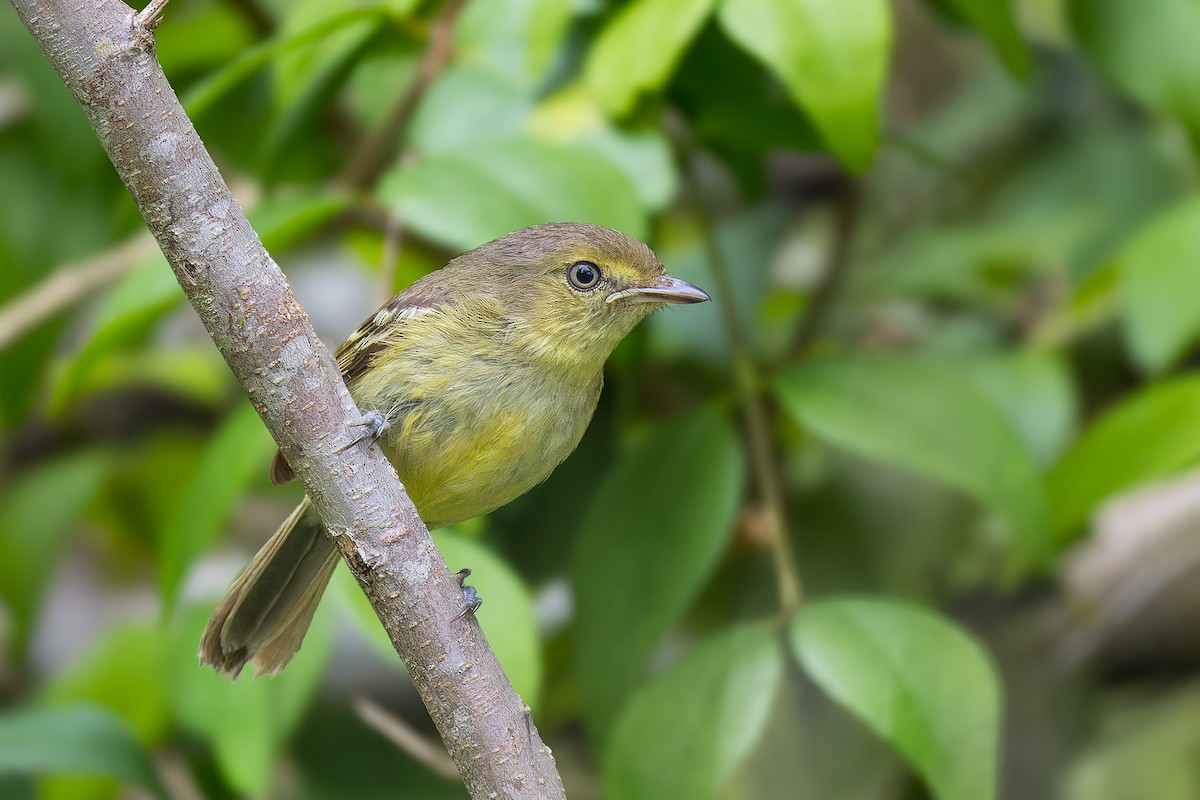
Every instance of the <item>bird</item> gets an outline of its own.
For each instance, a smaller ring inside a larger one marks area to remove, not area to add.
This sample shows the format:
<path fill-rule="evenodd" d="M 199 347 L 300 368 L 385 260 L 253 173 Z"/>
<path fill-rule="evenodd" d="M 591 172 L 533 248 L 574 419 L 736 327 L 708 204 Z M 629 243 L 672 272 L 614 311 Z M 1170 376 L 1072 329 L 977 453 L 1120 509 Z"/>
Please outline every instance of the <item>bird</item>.
<path fill-rule="evenodd" d="M 336 351 L 337 365 L 373 439 L 394 466 L 422 520 L 433 529 L 488 513 L 538 485 L 575 449 L 591 419 L 601 394 L 604 364 L 615 347 L 643 318 L 666 305 L 709 301 L 704 290 L 669 275 L 648 245 L 621 232 L 588 223 L 548 223 L 515 231 L 465 253 L 401 291 L 364 322 Z M 200 638 L 199 659 L 234 678 L 250 663 L 258 675 L 279 673 L 297 652 L 340 556 L 307 496 L 251 560 L 219 604 Z M 277 450 L 269 472 L 271 481 L 280 485 L 295 478 L 290 465 Z"/>

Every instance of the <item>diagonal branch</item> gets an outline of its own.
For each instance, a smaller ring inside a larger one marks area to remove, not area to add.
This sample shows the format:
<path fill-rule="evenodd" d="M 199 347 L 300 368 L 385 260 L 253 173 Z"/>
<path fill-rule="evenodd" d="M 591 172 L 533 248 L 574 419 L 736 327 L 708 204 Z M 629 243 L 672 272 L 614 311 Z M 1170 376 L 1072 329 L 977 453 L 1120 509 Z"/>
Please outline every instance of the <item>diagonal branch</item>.
<path fill-rule="evenodd" d="M 361 420 L 328 350 L 320 342 L 274 261 L 263 247 L 196 134 L 154 57 L 153 34 L 135 21 L 134 11 L 119 0 L 12 0 L 18 14 L 85 113 L 203 323 L 296 472 L 403 659 L 472 797 L 557 798 L 565 796 L 553 759 L 472 617 L 452 622 L 459 608 L 460 592 L 390 464 L 366 443 L 343 450 L 353 437 L 351 425 Z"/>

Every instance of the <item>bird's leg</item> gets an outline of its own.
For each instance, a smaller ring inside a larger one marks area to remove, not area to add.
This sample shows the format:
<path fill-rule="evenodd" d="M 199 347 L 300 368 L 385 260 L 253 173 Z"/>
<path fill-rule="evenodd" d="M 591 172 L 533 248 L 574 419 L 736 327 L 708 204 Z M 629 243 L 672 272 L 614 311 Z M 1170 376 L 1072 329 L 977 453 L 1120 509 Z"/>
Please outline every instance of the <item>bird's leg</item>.
<path fill-rule="evenodd" d="M 340 450 L 345 450 L 366 439 L 370 439 L 370 447 L 374 445 L 386 432 L 390 426 L 388 421 L 380 412 L 369 410 L 364 413 L 362 421 L 350 424 L 355 427 L 365 428 L 364 430 Z"/>
<path fill-rule="evenodd" d="M 483 601 L 474 587 L 465 585 L 464 581 L 471 573 L 471 569 L 465 568 L 454 574 L 454 578 L 461 588 L 462 594 L 460 612 L 452 618 L 451 622 L 455 621 L 469 615 L 473 615 L 481 605 Z"/>

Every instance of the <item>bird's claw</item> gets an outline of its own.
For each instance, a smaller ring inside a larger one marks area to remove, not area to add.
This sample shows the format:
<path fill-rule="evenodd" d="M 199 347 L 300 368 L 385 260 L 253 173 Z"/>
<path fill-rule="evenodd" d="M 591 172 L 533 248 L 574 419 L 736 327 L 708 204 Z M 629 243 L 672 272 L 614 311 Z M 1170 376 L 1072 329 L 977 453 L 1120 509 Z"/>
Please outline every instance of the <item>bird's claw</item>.
<path fill-rule="evenodd" d="M 450 620 L 453 622 L 475 613 L 482 604 L 483 600 L 473 586 L 465 585 L 464 581 L 471 573 L 470 569 L 465 568 L 457 572 L 453 576 L 461 588 L 462 593 L 461 604 L 461 610 Z"/>
<path fill-rule="evenodd" d="M 362 420 L 356 423 L 350 423 L 354 427 L 364 428 L 365 429 L 340 450 L 345 450 L 364 440 L 369 439 L 371 448 L 385 434 L 389 427 L 389 423 L 383 415 L 376 411 L 371 410 L 364 413 Z"/>

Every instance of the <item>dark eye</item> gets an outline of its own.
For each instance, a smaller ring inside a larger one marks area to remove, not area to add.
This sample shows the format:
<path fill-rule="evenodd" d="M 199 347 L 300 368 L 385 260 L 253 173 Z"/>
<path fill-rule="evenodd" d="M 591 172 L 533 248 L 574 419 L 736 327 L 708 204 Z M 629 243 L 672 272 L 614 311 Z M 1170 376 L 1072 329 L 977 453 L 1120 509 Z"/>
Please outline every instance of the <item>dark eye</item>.
<path fill-rule="evenodd" d="M 596 264 L 586 261 L 582 261 L 572 264 L 567 271 L 567 276 L 570 283 L 576 289 L 585 291 L 595 288 L 600 282 L 602 278 L 602 273 Z"/>

